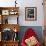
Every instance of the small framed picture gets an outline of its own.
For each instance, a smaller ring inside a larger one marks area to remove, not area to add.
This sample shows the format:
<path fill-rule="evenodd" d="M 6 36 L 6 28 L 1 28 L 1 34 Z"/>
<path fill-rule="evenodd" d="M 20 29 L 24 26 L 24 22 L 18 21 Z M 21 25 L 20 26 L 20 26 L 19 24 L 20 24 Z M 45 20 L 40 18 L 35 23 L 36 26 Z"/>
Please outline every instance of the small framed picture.
<path fill-rule="evenodd" d="M 2 15 L 9 15 L 9 10 L 2 10 Z"/>
<path fill-rule="evenodd" d="M 35 7 L 26 7 L 25 10 L 25 20 L 29 21 L 33 21 L 37 20 L 37 8 Z"/>

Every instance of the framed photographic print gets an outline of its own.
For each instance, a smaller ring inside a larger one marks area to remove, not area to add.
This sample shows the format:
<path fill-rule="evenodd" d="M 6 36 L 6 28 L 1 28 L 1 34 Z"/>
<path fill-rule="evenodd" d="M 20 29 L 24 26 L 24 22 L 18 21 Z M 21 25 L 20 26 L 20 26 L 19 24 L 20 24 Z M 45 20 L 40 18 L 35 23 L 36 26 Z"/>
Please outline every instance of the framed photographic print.
<path fill-rule="evenodd" d="M 29 21 L 33 21 L 37 20 L 37 8 L 35 7 L 26 7 L 25 10 L 25 20 Z"/>

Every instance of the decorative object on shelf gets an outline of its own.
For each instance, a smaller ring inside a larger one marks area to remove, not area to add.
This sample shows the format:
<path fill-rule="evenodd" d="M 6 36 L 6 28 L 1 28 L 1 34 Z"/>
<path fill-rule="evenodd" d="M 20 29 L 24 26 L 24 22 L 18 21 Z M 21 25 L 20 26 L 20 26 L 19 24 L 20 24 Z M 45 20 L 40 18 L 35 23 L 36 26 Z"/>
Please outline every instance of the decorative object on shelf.
<path fill-rule="evenodd" d="M 12 30 L 10 28 L 6 28 L 1 32 L 3 33 L 2 36 L 2 40 L 6 41 L 11 40 L 12 40 Z"/>
<path fill-rule="evenodd" d="M 15 0 L 15 8 L 17 3 L 16 1 L 18 0 Z"/>
<path fill-rule="evenodd" d="M 2 15 L 9 15 L 9 10 L 2 10 Z"/>
<path fill-rule="evenodd" d="M 3 24 L 8 24 L 8 16 L 6 15 L 4 16 L 3 14 L 2 23 Z"/>
<path fill-rule="evenodd" d="M 2 40 L 7 41 L 11 40 L 14 41 L 18 40 L 18 32 L 13 32 L 15 31 L 9 28 L 4 28 L 2 32 Z"/>
<path fill-rule="evenodd" d="M 15 27 L 14 32 L 17 32 L 16 28 Z"/>
<path fill-rule="evenodd" d="M 8 14 L 12 15 L 16 15 L 18 12 L 15 10 L 10 10 L 10 13 Z"/>
<path fill-rule="evenodd" d="M 14 10 L 10 10 L 10 14 L 13 15 L 14 14 Z"/>
<path fill-rule="evenodd" d="M 9 18 L 5 19 L 5 24 L 8 24 L 8 19 Z"/>
<path fill-rule="evenodd" d="M 37 20 L 37 8 L 35 7 L 26 7 L 25 10 L 25 20 L 29 21 L 33 21 Z"/>
<path fill-rule="evenodd" d="M 18 40 L 18 32 L 14 32 L 13 40 L 15 41 Z"/>

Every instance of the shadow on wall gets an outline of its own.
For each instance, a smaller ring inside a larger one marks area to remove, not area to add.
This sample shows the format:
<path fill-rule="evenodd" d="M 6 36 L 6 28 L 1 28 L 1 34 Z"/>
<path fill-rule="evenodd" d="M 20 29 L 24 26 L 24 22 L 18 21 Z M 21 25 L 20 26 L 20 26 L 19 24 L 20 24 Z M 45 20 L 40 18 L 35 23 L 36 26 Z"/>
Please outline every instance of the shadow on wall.
<path fill-rule="evenodd" d="M 21 26 L 20 28 L 19 37 L 20 43 L 22 39 L 25 32 L 28 28 L 31 28 L 35 31 L 40 42 L 43 43 L 43 31 L 41 26 Z"/>

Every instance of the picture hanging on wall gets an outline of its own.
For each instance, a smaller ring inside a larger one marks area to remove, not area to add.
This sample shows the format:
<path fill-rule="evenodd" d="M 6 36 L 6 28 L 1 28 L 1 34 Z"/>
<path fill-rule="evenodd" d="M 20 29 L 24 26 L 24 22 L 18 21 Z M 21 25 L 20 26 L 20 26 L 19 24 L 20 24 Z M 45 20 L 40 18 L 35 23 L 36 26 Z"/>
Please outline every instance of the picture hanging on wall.
<path fill-rule="evenodd" d="M 25 20 L 29 21 L 33 21 L 37 20 L 37 8 L 35 7 L 26 7 L 25 10 Z"/>

